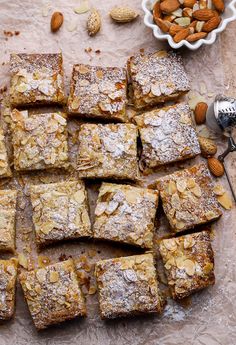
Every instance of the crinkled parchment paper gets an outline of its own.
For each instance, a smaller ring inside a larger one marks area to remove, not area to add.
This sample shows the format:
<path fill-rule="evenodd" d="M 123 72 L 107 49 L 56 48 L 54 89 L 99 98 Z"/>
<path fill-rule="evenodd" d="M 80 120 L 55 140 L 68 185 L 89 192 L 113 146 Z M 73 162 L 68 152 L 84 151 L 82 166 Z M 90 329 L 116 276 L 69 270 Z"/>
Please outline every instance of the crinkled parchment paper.
<path fill-rule="evenodd" d="M 236 249 L 235 226 L 235 208 L 224 213 L 223 217 L 213 225 L 214 237 L 216 285 L 193 296 L 184 305 L 169 300 L 163 315 L 117 320 L 109 322 L 101 321 L 98 313 L 97 294 L 88 294 L 88 289 L 94 286 L 91 265 L 99 258 L 105 258 L 131 254 L 137 251 L 115 245 L 90 242 L 67 243 L 44 250 L 40 255 L 49 256 L 52 262 L 70 255 L 79 260 L 78 267 L 83 266 L 85 275 L 91 276 L 91 281 L 87 280 L 83 287 L 87 296 L 88 316 L 86 320 L 78 319 L 56 326 L 41 333 L 37 333 L 33 325 L 19 285 L 17 291 L 17 301 L 15 318 L 11 321 L 0 325 L 0 345 L 29 343 L 33 345 L 40 344 L 76 344 L 91 345 L 95 344 L 144 345 L 232 345 L 236 343 L 236 286 L 235 255 Z M 129 56 L 143 48 L 153 51 L 167 46 L 163 43 L 159 42 L 152 36 L 152 32 L 144 26 L 140 0 L 125 1 L 140 12 L 140 16 L 135 22 L 123 25 L 113 24 L 108 15 L 109 9 L 114 5 L 126 4 L 124 1 L 91 0 L 91 4 L 100 10 L 103 22 L 101 31 L 94 39 L 88 36 L 86 30 L 86 20 L 88 13 L 78 15 L 72 10 L 78 6 L 79 0 L 36 1 L 24 0 L 0 0 L 0 41 L 1 45 L 0 64 L 0 88 L 7 84 L 9 79 L 8 68 L 9 53 L 14 52 L 40 53 L 63 51 L 66 80 L 68 84 L 73 64 L 80 62 L 110 66 L 123 66 Z M 236 78 L 236 49 L 234 42 L 236 23 L 232 23 L 213 45 L 203 47 L 196 52 L 182 51 L 187 70 L 192 80 L 192 93 L 198 95 L 210 102 L 214 94 L 221 92 L 235 96 Z M 24 174 L 14 177 L 10 183 L 0 182 L 0 188 L 17 188 L 19 192 L 17 216 L 17 252 L 25 251 L 25 255 L 29 258 L 31 249 L 35 264 L 37 264 L 36 252 L 34 248 L 30 204 L 28 198 L 28 184 L 68 178 L 64 173 L 58 174 Z M 65 20 L 62 28 L 55 34 L 50 33 L 50 15 L 57 10 L 64 14 Z M 157 215 L 159 220 L 156 232 L 156 238 L 167 233 L 167 224 L 160 210 Z M 236 165 L 233 153 L 227 159 L 226 163 L 236 189 Z M 93 213 L 98 183 L 88 183 L 91 211 Z M 70 121 L 72 159 L 76 153 L 76 145 L 72 144 L 78 127 L 76 121 Z M 4 31 L 20 31 L 19 36 L 5 37 Z M 219 153 L 225 148 L 226 142 L 218 137 Z M 223 178 L 219 181 L 228 189 L 227 181 Z M 164 174 L 178 167 L 168 168 L 160 173 Z M 193 164 L 196 160 L 184 163 L 184 167 Z M 147 178 L 143 183 L 148 184 Z M 161 263 L 157 259 L 158 267 Z M 149 178 L 155 179 L 156 175 Z"/>

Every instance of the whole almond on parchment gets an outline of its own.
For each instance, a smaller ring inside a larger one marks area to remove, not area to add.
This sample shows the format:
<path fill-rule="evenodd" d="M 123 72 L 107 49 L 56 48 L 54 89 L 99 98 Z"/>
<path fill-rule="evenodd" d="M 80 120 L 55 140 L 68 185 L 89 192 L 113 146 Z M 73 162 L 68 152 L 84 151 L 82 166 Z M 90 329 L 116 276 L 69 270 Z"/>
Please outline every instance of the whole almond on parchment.
<path fill-rule="evenodd" d="M 139 14 L 136 11 L 129 7 L 115 7 L 110 11 L 110 15 L 113 20 L 119 23 L 125 23 L 130 22 L 137 18 Z"/>
<path fill-rule="evenodd" d="M 160 8 L 163 13 L 167 13 L 167 14 L 171 13 L 176 10 L 180 7 L 180 4 L 178 0 L 165 0 L 161 2 L 160 7 Z"/>
<path fill-rule="evenodd" d="M 223 12 L 225 8 L 224 1 L 222 0 L 212 0 L 213 3 L 217 11 L 222 12 Z"/>
<path fill-rule="evenodd" d="M 193 12 L 193 17 L 198 20 L 202 21 L 206 21 L 210 19 L 215 16 L 215 11 L 214 11 L 210 9 L 200 9 Z"/>
<path fill-rule="evenodd" d="M 202 31 L 207 32 L 207 33 L 212 31 L 213 30 L 218 27 L 221 21 L 221 17 L 218 15 L 213 16 L 212 18 L 205 22 L 202 28 Z"/>
<path fill-rule="evenodd" d="M 60 12 L 54 12 L 51 18 L 51 31 L 54 32 L 58 31 L 61 26 L 62 26 L 64 18 L 63 19 L 63 14 Z"/>
<path fill-rule="evenodd" d="M 87 29 L 88 33 L 90 36 L 94 36 L 100 31 L 101 25 L 101 18 L 99 13 L 96 9 L 92 9 L 92 10 L 88 18 L 87 23 Z"/>
<path fill-rule="evenodd" d="M 213 140 L 200 136 L 198 138 L 200 146 L 202 156 L 206 158 L 209 158 L 207 157 L 211 156 L 215 155 L 217 151 L 217 147 Z"/>
<path fill-rule="evenodd" d="M 224 173 L 224 168 L 223 164 L 216 158 L 212 157 L 210 158 L 208 158 L 208 167 L 210 171 L 214 176 L 219 177 L 223 175 Z"/>
<path fill-rule="evenodd" d="M 186 39 L 186 38 L 189 34 L 189 28 L 184 28 L 186 29 L 183 29 L 176 34 L 173 38 L 174 42 L 177 43 L 178 43 L 183 40 Z"/>
<path fill-rule="evenodd" d="M 208 105 L 204 102 L 199 102 L 196 106 L 194 112 L 196 124 L 198 124 L 199 125 L 204 123 L 206 119 L 206 114 L 208 107 Z"/>
<path fill-rule="evenodd" d="M 196 32 L 198 33 L 194 33 L 188 36 L 186 39 L 188 42 L 194 42 L 198 40 L 206 37 L 207 35 L 207 33 L 205 32 Z"/>

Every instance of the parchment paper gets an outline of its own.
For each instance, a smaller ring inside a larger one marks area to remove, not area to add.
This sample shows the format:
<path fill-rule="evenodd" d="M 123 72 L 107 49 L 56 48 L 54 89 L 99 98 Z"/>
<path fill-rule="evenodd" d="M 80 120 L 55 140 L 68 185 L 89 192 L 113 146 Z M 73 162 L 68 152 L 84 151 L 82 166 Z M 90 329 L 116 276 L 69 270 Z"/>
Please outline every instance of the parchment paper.
<path fill-rule="evenodd" d="M 13 344 L 48 344 L 119 345 L 175 345 L 236 345 L 236 287 L 235 254 L 236 250 L 235 227 L 235 208 L 224 213 L 223 217 L 214 225 L 214 238 L 216 285 L 194 295 L 184 305 L 169 300 L 163 315 L 116 320 L 109 322 L 101 321 L 98 312 L 97 295 L 88 295 L 89 285 L 94 284 L 91 271 L 86 274 L 91 277 L 91 282 L 83 287 L 87 296 L 88 319 L 76 319 L 54 327 L 40 333 L 36 333 L 19 285 L 17 291 L 17 301 L 15 319 L 0 325 L 0 345 Z M 87 34 L 85 25 L 88 13 L 81 15 L 75 14 L 73 9 L 78 6 L 79 1 L 73 0 L 66 1 L 60 0 L 51 2 L 26 0 L 0 0 L 0 41 L 1 45 L 0 64 L 0 88 L 8 84 L 9 79 L 8 68 L 9 53 L 13 52 L 42 53 L 63 51 L 67 88 L 73 64 L 81 62 L 107 66 L 123 66 L 129 56 L 143 48 L 152 51 L 167 47 L 165 44 L 157 41 L 150 30 L 144 26 L 140 0 L 119 1 L 91 0 L 91 4 L 100 10 L 102 17 L 102 30 L 96 37 L 90 38 Z M 192 91 L 201 93 L 203 98 L 210 102 L 214 94 L 222 92 L 235 97 L 236 75 L 236 49 L 234 42 L 236 24 L 232 23 L 213 45 L 203 47 L 196 52 L 182 51 L 186 68 L 192 80 Z M 19 189 L 17 217 L 17 249 L 20 253 L 28 244 L 34 258 L 32 264 L 37 264 L 31 218 L 31 208 L 28 198 L 28 184 L 68 178 L 61 171 L 59 175 L 40 173 L 35 177 L 30 174 L 22 174 L 13 178 L 11 183 L 1 182 L 1 189 L 9 187 Z M 137 251 L 115 245 L 90 241 L 63 244 L 44 250 L 40 255 L 50 257 L 52 263 L 68 255 L 81 259 L 81 255 L 86 255 L 89 266 L 98 259 L 138 253 Z M 141 16 L 133 23 L 122 25 L 113 24 L 108 15 L 109 10 L 113 5 L 128 4 L 138 10 Z M 55 11 L 62 11 L 66 20 L 58 33 L 50 34 L 50 16 Z M 168 233 L 167 223 L 160 208 L 157 215 L 156 239 Z M 89 191 L 91 213 L 92 215 L 99 183 L 88 182 L 87 186 Z M 227 159 L 226 164 L 236 189 L 235 159 L 232 153 Z M 76 135 L 77 121 L 70 121 L 69 125 L 71 136 Z M 218 152 L 222 152 L 227 143 L 218 137 Z M 6 38 L 4 31 L 20 31 L 19 35 Z M 164 175 L 178 167 L 169 167 L 159 173 Z M 143 181 L 144 186 L 159 175 L 155 175 Z M 184 166 L 193 165 L 197 160 L 185 162 Z M 224 177 L 219 180 L 228 189 L 227 183 Z M 72 159 L 76 153 L 76 144 L 72 150 Z M 48 5 L 48 16 L 42 16 L 47 12 L 44 7 Z M 73 27 L 77 26 L 76 30 L 70 31 Z M 162 264 L 157 260 L 158 267 Z"/>

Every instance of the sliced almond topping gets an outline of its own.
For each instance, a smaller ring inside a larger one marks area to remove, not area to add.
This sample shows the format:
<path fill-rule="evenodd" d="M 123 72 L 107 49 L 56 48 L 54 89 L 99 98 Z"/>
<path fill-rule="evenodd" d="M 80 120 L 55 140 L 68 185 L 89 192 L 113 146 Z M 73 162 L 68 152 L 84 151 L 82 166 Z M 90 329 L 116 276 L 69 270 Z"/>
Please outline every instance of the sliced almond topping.
<path fill-rule="evenodd" d="M 176 186 L 175 181 L 169 181 L 168 185 L 167 186 L 167 190 L 168 194 L 172 194 L 171 195 L 175 193 L 177 190 Z"/>
<path fill-rule="evenodd" d="M 164 240 L 163 243 L 166 249 L 171 251 L 175 251 L 177 249 L 177 245 L 175 240 L 174 238 L 172 239 Z"/>
<path fill-rule="evenodd" d="M 215 218 L 216 214 L 212 211 L 208 211 L 208 213 L 207 211 L 205 215 L 207 219 L 207 220 L 211 220 L 211 219 Z"/>
<path fill-rule="evenodd" d="M 184 192 L 187 187 L 187 184 L 185 180 L 177 180 L 176 187 L 177 185 L 177 190 L 182 193 L 183 192 Z"/>
<path fill-rule="evenodd" d="M 59 273 L 56 271 L 51 271 L 50 274 L 50 278 L 49 278 L 51 283 L 54 283 L 58 281 L 59 279 Z"/>
<path fill-rule="evenodd" d="M 183 267 L 188 275 L 191 276 L 193 276 L 195 272 L 195 263 L 191 260 L 188 259 L 183 262 Z"/>
<path fill-rule="evenodd" d="M 85 195 L 82 191 L 78 191 L 72 195 L 72 197 L 76 202 L 80 204 L 83 203 L 84 199 L 85 201 Z"/>
<path fill-rule="evenodd" d="M 193 247 L 194 243 L 195 245 L 195 240 L 191 237 L 187 237 L 185 238 L 184 239 L 184 249 L 187 249 Z"/>
<path fill-rule="evenodd" d="M 80 102 L 78 98 L 76 98 L 72 101 L 71 106 L 71 108 L 75 110 L 79 108 Z"/>
<path fill-rule="evenodd" d="M 209 263 L 211 262 L 207 263 L 203 268 L 203 272 L 206 274 L 209 274 L 213 269 L 214 265 L 213 267 L 213 263 Z"/>
<path fill-rule="evenodd" d="M 177 221 L 175 226 L 178 230 L 182 230 L 185 226 L 185 223 L 182 221 Z"/>
<path fill-rule="evenodd" d="M 193 178 L 189 178 L 188 180 L 187 178 L 187 186 L 188 188 L 192 188 L 195 187 L 196 184 L 194 179 Z"/>
<path fill-rule="evenodd" d="M 191 191 L 196 197 L 200 198 L 202 194 L 201 191 L 201 189 L 199 185 L 196 185 L 195 187 L 191 189 Z"/>

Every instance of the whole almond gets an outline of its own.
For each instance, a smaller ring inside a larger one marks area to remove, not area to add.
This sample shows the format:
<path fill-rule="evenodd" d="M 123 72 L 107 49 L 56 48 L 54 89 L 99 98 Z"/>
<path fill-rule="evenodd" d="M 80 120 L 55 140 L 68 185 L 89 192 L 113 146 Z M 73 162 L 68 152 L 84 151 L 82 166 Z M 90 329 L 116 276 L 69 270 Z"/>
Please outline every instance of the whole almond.
<path fill-rule="evenodd" d="M 156 2 L 153 8 L 153 18 L 154 22 L 158 25 L 156 21 L 157 21 L 157 19 L 161 18 L 162 14 L 160 8 L 160 2 Z"/>
<path fill-rule="evenodd" d="M 223 175 L 224 173 L 224 168 L 223 164 L 216 158 L 212 157 L 210 158 L 208 158 L 208 167 L 210 171 L 214 176 L 219 177 Z"/>
<path fill-rule="evenodd" d="M 210 19 L 215 16 L 215 12 L 213 10 L 209 9 L 200 9 L 193 12 L 193 17 L 198 20 L 202 21 L 206 21 Z"/>
<path fill-rule="evenodd" d="M 198 124 L 199 125 L 204 123 L 206 119 L 206 114 L 208 107 L 208 105 L 204 102 L 199 102 L 196 106 L 194 112 L 196 124 Z"/>
<path fill-rule="evenodd" d="M 194 42 L 198 40 L 206 37 L 207 35 L 207 33 L 205 32 L 198 32 L 196 33 L 190 34 L 187 38 L 186 40 L 189 42 Z"/>
<path fill-rule="evenodd" d="M 64 18 L 63 19 L 63 14 L 60 12 L 54 12 L 51 18 L 51 31 L 54 32 L 58 31 L 61 26 L 62 26 Z"/>
<path fill-rule="evenodd" d="M 184 0 L 183 5 L 185 7 L 194 8 L 192 7 L 196 4 L 196 0 Z"/>
<path fill-rule="evenodd" d="M 100 30 L 101 26 L 101 18 L 99 12 L 95 9 L 93 9 L 90 14 L 87 21 L 87 30 L 89 35 L 92 36 L 96 35 Z"/>
<path fill-rule="evenodd" d="M 163 20 L 159 18 L 156 18 L 156 23 L 162 31 L 166 33 L 168 32 L 171 25 L 171 23 L 167 21 Z"/>
<path fill-rule="evenodd" d="M 207 32 L 207 33 L 212 31 L 213 30 L 218 27 L 221 21 L 221 17 L 218 15 L 216 15 L 214 16 L 206 22 L 204 24 L 202 28 L 202 31 Z"/>
<path fill-rule="evenodd" d="M 139 14 L 136 11 L 129 7 L 115 7 L 110 11 L 110 15 L 113 20 L 119 23 L 125 23 L 130 22 L 137 18 Z"/>
<path fill-rule="evenodd" d="M 177 43 L 178 43 L 183 40 L 186 39 L 186 38 L 189 34 L 189 28 L 184 28 L 186 29 L 183 29 L 176 34 L 173 38 L 174 42 Z"/>
<path fill-rule="evenodd" d="M 225 8 L 224 1 L 222 0 L 212 0 L 213 3 L 217 11 L 222 12 L 223 12 Z"/>
<path fill-rule="evenodd" d="M 171 36 L 174 36 L 180 31 L 184 29 L 180 26 L 176 24 L 173 24 L 170 26 L 169 33 Z"/>
<path fill-rule="evenodd" d="M 178 9 L 180 6 L 180 4 L 178 0 L 163 0 L 165 1 L 161 2 L 160 7 L 161 11 L 167 14 L 169 14 L 174 11 Z"/>
<path fill-rule="evenodd" d="M 208 158 L 210 156 L 211 156 L 215 155 L 217 151 L 217 147 L 213 140 L 211 140 L 211 139 L 199 136 L 198 138 L 201 150 L 201 153 L 203 157 Z"/>

